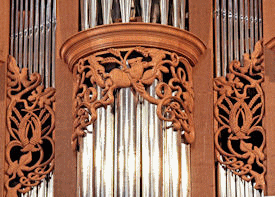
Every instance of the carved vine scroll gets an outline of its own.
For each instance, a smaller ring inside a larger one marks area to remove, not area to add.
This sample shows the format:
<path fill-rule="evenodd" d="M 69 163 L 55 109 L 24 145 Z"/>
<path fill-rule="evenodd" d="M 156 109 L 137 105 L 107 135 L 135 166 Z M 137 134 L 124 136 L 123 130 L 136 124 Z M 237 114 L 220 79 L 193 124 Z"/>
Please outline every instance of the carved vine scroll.
<path fill-rule="evenodd" d="M 243 65 L 238 61 L 232 61 L 229 67 L 229 72 L 226 77 L 219 77 L 214 80 L 214 88 L 218 95 L 218 98 L 215 104 L 214 110 L 215 118 L 218 123 L 217 129 L 215 131 L 215 147 L 217 160 L 228 168 L 233 171 L 233 173 L 240 176 L 247 181 L 254 180 L 256 189 L 265 189 L 265 183 L 264 176 L 266 172 L 266 168 L 264 164 L 265 156 L 263 151 L 265 144 L 265 131 L 262 125 L 262 121 L 264 113 L 264 93 L 261 85 L 264 79 L 263 49 L 262 42 L 258 41 L 255 47 L 255 51 L 251 54 L 250 58 L 248 54 L 244 54 L 244 61 Z"/>
<path fill-rule="evenodd" d="M 168 121 L 172 123 L 170 126 L 173 130 L 181 132 L 183 142 L 190 143 L 194 140 L 193 114 L 193 97 L 192 72 L 192 67 L 187 59 L 171 52 L 155 48 L 136 47 L 132 48 L 121 48 L 115 49 L 113 48 L 93 54 L 80 60 L 74 67 L 73 73 L 74 79 L 74 132 L 72 136 L 72 145 L 75 150 L 78 144 L 78 138 L 85 135 L 85 130 L 87 126 L 94 123 L 97 118 L 96 110 L 101 107 L 106 107 L 114 102 L 115 92 L 121 88 L 131 87 L 133 92 L 138 94 L 151 103 L 157 105 L 157 114 L 160 120 Z M 155 80 L 157 80 L 156 92 L 157 98 L 146 90 L 152 85 Z M 98 99 L 98 94 L 97 85 L 102 91 L 101 99 Z"/>
<path fill-rule="evenodd" d="M 8 131 L 6 147 L 6 174 L 5 179 L 6 197 L 12 197 L 17 196 L 18 193 L 26 193 L 34 186 L 38 185 L 43 178 L 54 169 L 54 143 L 55 121 L 55 116 L 54 112 L 55 108 L 55 88 L 45 88 L 41 83 L 41 77 L 38 73 L 34 73 L 29 76 L 28 73 L 27 68 L 19 69 L 14 58 L 10 56 L 8 67 L 8 75 L 7 94 L 9 100 L 7 110 L 7 127 Z"/>

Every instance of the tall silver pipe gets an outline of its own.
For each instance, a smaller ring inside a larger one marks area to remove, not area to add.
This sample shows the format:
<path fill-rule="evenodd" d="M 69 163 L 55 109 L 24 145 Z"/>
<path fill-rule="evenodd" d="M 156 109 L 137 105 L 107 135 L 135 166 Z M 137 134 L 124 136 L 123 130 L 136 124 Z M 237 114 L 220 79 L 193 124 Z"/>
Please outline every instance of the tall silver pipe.
<path fill-rule="evenodd" d="M 238 0 L 234 0 L 233 17 L 234 15 L 234 38 L 233 36 L 234 44 L 234 59 L 239 59 L 239 16 L 238 11 L 239 13 L 238 4 Z"/>
<path fill-rule="evenodd" d="M 41 0 L 40 9 L 40 13 L 39 30 L 39 64 L 39 72 L 41 75 L 43 82 L 44 82 L 45 77 L 44 77 L 45 59 L 45 10 L 45 0 Z"/>
<path fill-rule="evenodd" d="M 172 183 L 173 193 L 172 191 L 173 196 L 179 196 L 180 192 L 180 177 L 181 173 L 180 156 L 181 151 L 180 140 L 181 139 L 180 132 L 176 132 L 171 129 L 172 137 L 172 151 L 173 157 L 171 162 L 172 166 Z"/>
<path fill-rule="evenodd" d="M 101 194 L 102 189 L 101 187 L 102 173 L 101 174 L 103 165 L 102 164 L 103 160 L 102 155 L 102 148 L 103 148 L 101 136 L 102 136 L 102 133 L 105 133 L 105 119 L 104 121 L 105 115 L 103 114 L 103 110 L 105 109 L 99 108 L 97 111 L 97 115 L 98 115 L 95 126 L 95 146 L 94 144 L 95 148 L 95 174 L 95 196 L 100 196 Z M 99 87 L 97 87 L 98 95 L 98 99 L 102 98 L 101 97 L 101 92 Z M 103 128 L 100 127 L 103 126 Z"/>
<path fill-rule="evenodd" d="M 186 11 L 186 0 L 181 0 L 180 2 L 181 6 L 180 4 L 181 12 L 180 10 L 181 15 L 181 19 L 180 26 L 181 29 L 185 29 L 185 25 Z"/>
<path fill-rule="evenodd" d="M 11 15 L 10 30 L 10 53 L 13 57 L 14 55 L 14 39 L 15 35 L 14 34 L 14 18 L 16 17 L 15 12 L 16 14 L 15 5 L 15 0 L 11 0 Z"/>
<path fill-rule="evenodd" d="M 126 150 L 124 138 L 125 138 L 124 134 L 125 130 L 124 124 L 125 120 L 125 117 L 123 113 L 127 113 L 125 109 L 126 106 L 123 104 L 127 101 L 125 101 L 126 93 L 126 89 L 121 89 L 119 93 L 119 99 L 120 103 L 119 108 L 119 117 L 118 121 L 119 129 L 118 128 L 119 136 L 119 148 L 118 152 L 119 156 L 119 170 L 118 168 L 119 174 L 119 179 L 118 184 L 119 182 L 118 189 L 118 196 L 124 196 L 126 193 L 125 189 L 126 189 L 127 178 L 126 175 L 127 174 L 126 169 L 126 159 L 125 155 Z"/>
<path fill-rule="evenodd" d="M 160 12 L 161 20 L 161 24 L 168 24 L 168 20 L 169 4 L 169 0 L 160 0 Z"/>
<path fill-rule="evenodd" d="M 106 149 L 106 114 L 106 110 L 103 108 L 101 108 L 101 116 L 99 117 L 100 119 L 100 125 L 97 131 L 98 132 L 100 132 L 100 149 L 101 159 L 100 180 L 104 180 L 105 176 L 106 159 L 105 155 Z M 100 181 L 100 195 L 102 196 L 106 196 L 106 189 L 104 181 Z"/>
<path fill-rule="evenodd" d="M 227 197 L 227 172 L 225 168 L 220 164 L 219 163 L 217 167 L 218 175 L 218 185 L 219 183 L 218 188 L 219 186 L 218 195 L 221 197 Z"/>
<path fill-rule="evenodd" d="M 169 164 L 170 166 L 169 153 L 170 149 L 169 148 L 169 142 L 170 140 L 168 139 L 169 137 L 167 130 L 166 131 L 167 126 L 167 122 L 163 122 L 163 139 L 164 137 L 163 144 L 163 196 L 170 196 L 170 169 Z"/>
<path fill-rule="evenodd" d="M 215 52 L 216 58 L 216 75 L 217 77 L 221 76 L 221 60 L 222 62 L 220 50 L 221 43 L 220 36 L 221 32 L 221 28 L 220 23 L 221 25 L 220 12 L 220 0 L 216 0 L 215 3 L 215 26 L 216 24 L 215 33 L 216 40 L 215 44 L 216 54 Z"/>
<path fill-rule="evenodd" d="M 234 57 L 233 56 L 233 8 L 232 1 L 234 0 L 228 0 L 228 62 L 231 62 L 232 61 Z"/>
<path fill-rule="evenodd" d="M 160 143 L 163 139 L 159 120 L 156 114 L 156 106 L 152 104 L 149 104 L 148 114 L 149 118 L 149 123 L 148 121 L 149 127 L 149 131 L 148 129 L 149 135 L 150 150 L 151 166 L 151 179 L 150 177 L 151 185 L 151 193 L 155 196 L 160 196 L 161 194 L 161 186 L 162 178 L 161 174 L 162 162 L 161 158 L 162 152 L 162 148 Z M 149 91 L 150 95 L 152 95 L 156 98 L 155 88 L 157 84 L 157 80 L 150 86 Z"/>
<path fill-rule="evenodd" d="M 250 0 L 249 4 L 250 10 L 250 53 L 252 53 L 254 49 L 255 39 L 254 34 L 255 36 L 254 29 L 255 29 L 254 24 L 255 23 L 254 18 L 254 1 L 252 0 Z"/>
<path fill-rule="evenodd" d="M 130 20 L 131 6 L 132 0 L 120 0 L 120 8 L 122 21 L 123 23 L 131 21 Z"/>
<path fill-rule="evenodd" d="M 141 9 L 142 13 L 142 21 L 147 23 L 151 22 L 150 21 L 151 8 L 152 0 L 140 0 L 140 2 L 142 10 Z"/>
<path fill-rule="evenodd" d="M 54 87 L 55 87 L 55 57 L 56 53 L 55 44 L 56 35 L 55 37 L 56 29 L 56 0 L 53 0 L 52 17 L 52 45 L 51 43 L 52 49 L 52 54 L 51 58 L 52 56 L 51 71 L 52 75 L 51 76 L 51 86 Z"/>
<path fill-rule="evenodd" d="M 50 86 L 51 78 L 51 48 L 52 50 L 51 43 L 51 30 L 52 32 L 51 23 L 52 1 L 53 0 L 47 0 L 46 11 L 46 18 L 45 43 L 46 47 L 45 45 L 45 86 L 48 87 Z"/>
<path fill-rule="evenodd" d="M 142 106 L 142 131 L 142 196 L 145 197 L 150 195 L 151 179 L 150 173 L 151 171 L 151 167 L 150 162 L 151 164 L 150 152 L 149 132 L 148 134 L 149 127 L 149 124 L 148 119 L 149 121 L 149 116 L 148 111 L 149 105 L 148 101 L 147 101 L 143 99 Z"/>
<path fill-rule="evenodd" d="M 223 0 L 222 3 L 222 72 L 224 76 L 226 75 L 227 71 L 227 60 L 228 62 L 227 55 L 227 13 L 226 0 Z"/>
<path fill-rule="evenodd" d="M 114 180 L 113 176 L 114 172 L 114 164 L 113 166 L 114 160 L 114 120 L 113 107 L 109 105 L 106 109 L 106 112 L 105 117 L 106 115 L 105 121 L 106 119 L 105 126 L 106 124 L 106 129 L 105 136 L 106 134 L 105 141 L 105 145 L 104 160 L 105 164 L 104 169 L 104 176 L 105 184 L 104 182 L 105 188 L 104 187 L 105 192 L 105 195 L 108 196 L 113 196 L 114 189 L 113 191 L 114 184 Z"/>
<path fill-rule="evenodd" d="M 242 58 L 244 57 L 242 57 L 244 53 L 244 1 L 242 0 L 238 1 L 240 2 L 239 8 L 240 12 L 240 20 L 239 18 L 240 24 L 240 60 L 243 61 Z"/>
<path fill-rule="evenodd" d="M 18 61 L 18 45 L 19 43 L 18 44 L 19 40 L 18 42 L 19 31 L 18 33 L 19 29 L 19 14 L 20 14 L 18 10 L 19 10 L 19 0 L 16 0 L 15 7 L 15 29 L 14 34 L 15 32 L 14 51 L 14 56 L 17 61 Z"/>
<path fill-rule="evenodd" d="M 183 143 L 181 143 L 181 159 L 180 157 L 181 165 L 181 187 L 180 196 L 183 197 L 190 197 L 191 195 L 191 186 L 190 169 L 190 145 L 187 145 Z"/>
<path fill-rule="evenodd" d="M 34 0 L 30 0 L 30 6 L 29 23 L 29 39 L 28 56 L 28 60 L 29 70 L 32 74 L 33 70 L 33 50 L 34 38 L 33 34 L 34 36 L 33 20 L 34 22 Z"/>
<path fill-rule="evenodd" d="M 248 13 L 249 7 L 248 0 L 244 0 L 245 2 L 244 6 L 245 12 L 245 53 L 249 53 L 249 17 Z"/>
<path fill-rule="evenodd" d="M 90 23 L 89 21 L 90 28 L 95 27 L 97 24 L 97 0 L 91 0 L 89 1 L 90 17 Z"/>
<path fill-rule="evenodd" d="M 141 171 L 142 153 L 141 149 L 142 141 L 142 132 L 143 128 L 142 124 L 142 106 L 141 99 L 139 95 L 136 95 L 135 103 L 136 109 L 136 148 L 136 196 L 141 196 Z"/>
<path fill-rule="evenodd" d="M 135 187 L 137 179 L 136 178 L 136 154 L 135 156 L 136 150 L 136 131 L 137 133 L 136 126 L 136 112 L 135 99 L 133 94 L 131 90 L 131 88 L 127 88 L 126 91 L 127 92 L 126 97 L 126 103 L 128 103 L 126 109 L 126 115 L 128 111 L 128 118 L 129 118 L 127 122 L 128 126 L 126 126 L 127 130 L 124 134 L 126 140 L 127 138 L 126 145 L 126 154 L 127 152 L 126 161 L 127 165 L 126 172 L 127 170 L 128 183 L 126 189 L 129 191 L 125 193 L 127 194 L 128 192 L 129 196 L 136 196 L 136 192 Z"/>
<path fill-rule="evenodd" d="M 258 0 L 254 0 L 254 18 L 255 24 L 254 22 L 255 28 L 255 44 L 259 39 L 259 20 L 258 22 L 259 15 L 258 17 L 259 9 Z"/>
<path fill-rule="evenodd" d="M 34 34 L 34 48 L 33 59 L 34 57 L 33 66 L 33 72 L 38 72 L 39 70 L 38 71 L 39 55 L 39 10 L 40 0 L 35 0 L 35 17 Z"/>
<path fill-rule="evenodd" d="M 22 40 L 24 40 L 23 55 L 23 65 L 28 68 L 30 68 L 30 65 L 28 63 L 28 37 L 29 21 L 29 12 L 28 14 L 29 10 L 28 7 L 29 0 L 25 0 L 25 4 L 24 25 L 24 36 L 23 34 L 24 39 Z"/>
<path fill-rule="evenodd" d="M 181 18 L 180 10 L 181 10 L 180 8 L 181 4 L 181 0 L 173 0 L 173 25 L 174 27 L 178 27 L 180 26 Z"/>
<path fill-rule="evenodd" d="M 89 21 L 88 23 L 89 18 L 89 14 L 88 10 L 89 6 L 89 1 L 87 0 L 82 1 L 84 2 L 83 7 L 84 19 L 83 17 L 84 21 L 84 29 L 88 29 L 89 27 Z"/>
<path fill-rule="evenodd" d="M 103 24 L 110 24 L 111 22 L 111 12 L 112 4 L 113 0 L 103 0 L 101 1 L 102 5 L 102 9 L 103 19 Z"/>
<path fill-rule="evenodd" d="M 19 41 L 18 52 L 18 64 L 21 69 L 23 66 L 23 33 L 24 35 L 23 30 L 23 24 L 24 26 L 23 20 L 24 22 L 23 15 L 23 7 L 24 3 L 23 0 L 20 0 L 20 4 L 19 21 L 19 32 L 18 37 Z"/>

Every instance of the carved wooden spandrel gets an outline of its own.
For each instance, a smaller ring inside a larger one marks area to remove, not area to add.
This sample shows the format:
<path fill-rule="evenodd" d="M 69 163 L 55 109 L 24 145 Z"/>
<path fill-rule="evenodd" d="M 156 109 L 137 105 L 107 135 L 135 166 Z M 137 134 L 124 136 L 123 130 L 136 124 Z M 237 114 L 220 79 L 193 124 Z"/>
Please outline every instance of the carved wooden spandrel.
<path fill-rule="evenodd" d="M 7 116 L 7 124 L 8 134 L 6 140 L 6 158 L 5 181 L 6 197 L 12 197 L 17 196 L 18 193 L 27 193 L 33 186 L 37 186 L 53 169 L 54 165 L 54 154 L 55 112 L 55 88 L 45 88 L 41 83 L 41 76 L 37 73 L 30 74 L 29 76 L 27 68 L 19 69 L 14 58 L 10 56 L 8 66 L 8 76 L 7 93 L 8 97 Z"/>
<path fill-rule="evenodd" d="M 256 183 L 255 186 L 256 189 L 265 189 L 265 181 L 264 177 L 266 172 L 266 167 L 264 163 L 265 159 L 265 155 L 263 150 L 265 146 L 265 130 L 262 122 L 264 114 L 264 93 L 262 87 L 262 83 L 264 79 L 263 47 L 261 41 L 256 43 L 254 52 L 250 56 L 245 53 L 243 65 L 238 61 L 232 61 L 229 66 L 229 73 L 224 77 L 219 77 L 214 80 L 214 88 L 218 96 L 214 108 L 214 112 L 215 118 L 218 123 L 217 129 L 215 131 L 215 142 L 216 158 L 220 163 L 224 165 L 234 173 L 247 181 L 252 181 Z"/>
<path fill-rule="evenodd" d="M 183 143 L 192 143 L 194 139 L 193 112 L 193 101 L 194 97 L 192 79 L 192 67 L 187 59 L 174 53 L 161 49 L 141 47 L 135 47 L 131 48 L 111 48 L 88 56 L 80 59 L 74 67 L 73 73 L 74 79 L 74 132 L 72 136 L 72 143 L 73 149 L 77 149 L 78 143 L 78 138 L 85 135 L 86 126 L 93 124 L 97 118 L 97 109 L 112 104 L 114 101 L 116 90 L 131 87 L 132 91 L 138 94 L 150 103 L 157 105 L 157 114 L 160 120 L 171 122 L 171 126 L 174 131 L 181 132 Z M 146 90 L 152 85 L 155 80 L 157 80 L 156 92 L 157 98 Z M 102 91 L 101 99 L 98 99 L 97 85 Z"/>

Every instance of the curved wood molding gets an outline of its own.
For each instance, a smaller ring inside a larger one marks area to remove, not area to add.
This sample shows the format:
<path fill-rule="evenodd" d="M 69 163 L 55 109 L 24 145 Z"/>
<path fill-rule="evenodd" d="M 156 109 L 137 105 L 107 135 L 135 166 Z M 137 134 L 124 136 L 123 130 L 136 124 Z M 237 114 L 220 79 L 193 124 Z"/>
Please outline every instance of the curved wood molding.
<path fill-rule="evenodd" d="M 189 32 L 181 29 L 166 25 L 136 22 L 134 23 L 114 23 L 116 24 L 98 26 L 78 33 L 66 41 L 61 48 L 60 53 L 61 57 L 69 67 L 71 71 L 78 60 L 93 53 L 110 48 L 133 47 L 139 46 L 163 49 L 169 51 L 175 52 L 180 55 L 185 57 L 189 60 L 191 65 L 194 66 L 198 61 L 199 56 L 202 55 L 206 48 L 202 41 Z"/>
<path fill-rule="evenodd" d="M 54 165 L 54 159 L 55 113 L 55 88 L 49 88 L 45 89 L 43 85 L 41 85 L 41 77 L 38 73 L 34 73 L 29 76 L 27 68 L 19 69 L 14 58 L 10 56 L 8 66 L 8 75 L 7 94 L 8 98 L 7 115 L 7 124 L 8 134 L 6 140 L 6 172 L 5 181 L 6 197 L 12 197 L 17 196 L 18 193 L 26 193 L 34 186 L 38 185 L 53 169 Z"/>
<path fill-rule="evenodd" d="M 268 49 L 275 50 L 275 37 L 274 37 L 268 41 L 265 45 L 266 45 Z"/>
<path fill-rule="evenodd" d="M 151 103 L 157 105 L 157 114 L 160 120 L 169 121 L 174 131 L 180 132 L 184 143 L 192 143 L 195 137 L 193 121 L 193 100 L 194 98 L 192 76 L 192 68 L 198 61 L 199 56 L 206 50 L 205 46 L 199 39 L 189 32 L 169 26 L 157 24 L 145 23 L 121 23 L 109 25 L 100 26 L 78 33 L 66 41 L 62 47 L 60 53 L 61 57 L 66 62 L 73 73 L 74 81 L 74 132 L 72 136 L 72 145 L 74 150 L 77 150 L 79 138 L 85 135 L 85 131 L 87 126 L 94 123 L 97 117 L 96 110 L 101 107 L 106 107 L 114 102 L 115 92 L 121 88 L 132 88 L 133 93 L 139 95 Z M 156 92 L 156 97 L 148 93 L 147 88 L 153 84 L 157 79 Z M 97 88 L 98 87 L 103 91 L 99 97 Z"/>
<path fill-rule="evenodd" d="M 219 126 L 215 131 L 215 141 L 216 159 L 222 164 L 247 181 L 254 181 L 256 189 L 265 189 L 265 181 L 264 177 L 266 172 L 266 167 L 264 163 L 265 159 L 265 155 L 263 151 L 266 142 L 265 137 L 265 130 L 262 121 L 264 114 L 264 93 L 262 87 L 262 83 L 264 80 L 263 50 L 262 41 L 258 41 L 255 46 L 255 49 L 250 58 L 248 54 L 244 54 L 244 63 L 243 67 L 239 61 L 232 61 L 229 66 L 229 73 L 224 77 L 219 77 L 214 80 L 214 88 L 218 95 L 218 98 L 214 107 L 214 114 Z"/>

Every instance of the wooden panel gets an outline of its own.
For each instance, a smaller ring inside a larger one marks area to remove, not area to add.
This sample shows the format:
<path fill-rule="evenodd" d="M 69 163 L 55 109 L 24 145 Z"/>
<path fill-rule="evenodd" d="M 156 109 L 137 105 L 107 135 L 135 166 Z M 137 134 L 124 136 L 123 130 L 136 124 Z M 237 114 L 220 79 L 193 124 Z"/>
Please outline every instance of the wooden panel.
<path fill-rule="evenodd" d="M 191 146 L 191 191 L 192 197 L 205 196 L 210 197 L 215 196 L 215 173 L 214 150 L 213 133 L 214 135 L 213 126 L 213 60 L 213 7 L 212 0 L 198 0 L 196 1 L 190 1 L 189 6 L 190 16 L 189 27 L 190 31 L 200 38 L 206 45 L 207 49 L 203 57 L 195 67 L 193 71 L 193 75 L 195 99 L 195 109 L 194 113 L 195 129 L 196 136 L 195 141 Z"/>
<path fill-rule="evenodd" d="M 264 83 L 265 103 L 266 104 L 265 108 L 264 127 L 266 130 L 266 162 L 267 168 L 266 181 L 267 185 L 266 190 L 266 195 L 271 196 L 275 196 L 275 170 L 274 165 L 275 167 L 275 132 L 274 134 L 275 128 L 275 84 L 275 25 L 274 15 L 275 11 L 275 0 L 263 0 L 263 33 L 265 49 L 264 48 L 265 68 L 265 79 Z"/>
<path fill-rule="evenodd" d="M 60 58 L 59 53 L 61 46 L 67 38 L 78 32 L 78 0 L 57 0 L 57 19 L 56 42 L 56 152 L 55 167 L 54 190 L 54 196 L 75 197 L 77 185 L 76 184 L 76 154 L 72 151 L 71 146 L 71 136 L 73 128 L 72 105 L 72 74 L 69 70 L 67 66 Z"/>
<path fill-rule="evenodd" d="M 10 8 L 9 1 L 1 1 L 0 12 L 1 13 L 0 22 L 1 26 L 0 31 L 0 81 L 0 136 L 1 134 L 0 141 L 0 196 L 4 196 L 4 174 L 5 154 L 5 143 L 6 123 L 5 125 L 6 119 L 6 85 L 7 61 L 7 57 L 9 53 L 9 22 L 10 18 L 9 14 Z"/>

